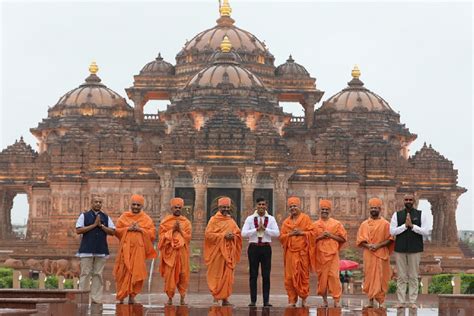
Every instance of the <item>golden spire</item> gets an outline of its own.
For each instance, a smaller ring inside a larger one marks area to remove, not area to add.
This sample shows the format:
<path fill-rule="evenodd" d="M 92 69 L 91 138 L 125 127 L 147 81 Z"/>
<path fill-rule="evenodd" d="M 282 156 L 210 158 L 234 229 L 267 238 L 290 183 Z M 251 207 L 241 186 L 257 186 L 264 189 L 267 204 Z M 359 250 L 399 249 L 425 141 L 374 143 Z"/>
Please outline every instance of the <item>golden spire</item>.
<path fill-rule="evenodd" d="M 92 61 L 92 62 L 89 67 L 89 70 L 91 74 L 96 74 L 98 72 L 99 68 L 95 61 Z"/>
<path fill-rule="evenodd" d="M 357 65 L 356 64 L 352 70 L 351 74 L 354 79 L 359 79 L 359 78 L 361 74 L 361 73 Z"/>
<path fill-rule="evenodd" d="M 223 0 L 223 2 L 220 6 L 219 9 L 220 15 L 221 17 L 225 16 L 230 17 L 232 10 L 232 8 L 231 8 L 228 0 Z M 220 4 L 220 1 L 219 2 Z"/>
<path fill-rule="evenodd" d="M 232 45 L 227 35 L 225 35 L 220 45 L 221 52 L 227 53 L 231 51 L 232 47 Z"/>

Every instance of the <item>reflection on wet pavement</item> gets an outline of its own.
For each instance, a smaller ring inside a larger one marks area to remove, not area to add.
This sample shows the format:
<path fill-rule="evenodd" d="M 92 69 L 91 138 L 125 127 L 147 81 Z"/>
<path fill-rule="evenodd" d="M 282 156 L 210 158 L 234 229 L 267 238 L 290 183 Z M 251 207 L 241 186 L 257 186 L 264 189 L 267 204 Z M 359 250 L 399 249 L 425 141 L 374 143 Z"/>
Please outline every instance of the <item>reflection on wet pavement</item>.
<path fill-rule="evenodd" d="M 205 307 L 185 306 L 164 306 L 160 305 L 124 304 L 106 304 L 102 305 L 91 305 L 88 315 L 107 315 L 130 316 L 231 316 L 330 316 L 421 316 L 433 316 L 438 315 L 438 310 L 433 308 L 429 309 L 398 309 L 391 308 L 387 309 L 373 308 L 356 308 L 352 309 L 342 308 L 290 307 L 286 308 L 280 307 L 262 308 L 264 307 L 244 307 L 228 306 L 224 307 L 218 306 Z"/>

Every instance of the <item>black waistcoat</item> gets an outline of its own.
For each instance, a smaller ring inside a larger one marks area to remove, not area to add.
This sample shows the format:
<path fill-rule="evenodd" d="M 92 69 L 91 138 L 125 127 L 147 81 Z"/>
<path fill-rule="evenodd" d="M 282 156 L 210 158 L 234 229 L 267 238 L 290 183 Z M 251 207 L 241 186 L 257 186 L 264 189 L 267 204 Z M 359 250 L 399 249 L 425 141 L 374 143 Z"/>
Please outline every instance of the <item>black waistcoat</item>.
<path fill-rule="evenodd" d="M 414 253 L 423 252 L 423 236 L 419 234 L 414 232 L 410 229 L 408 229 L 400 234 L 396 236 L 395 245 L 395 251 L 402 253 Z M 411 220 L 414 225 L 421 227 L 421 216 L 422 212 L 420 210 L 412 209 L 410 212 Z M 407 213 L 407 209 L 402 210 L 397 212 L 397 225 L 400 226 L 404 224 L 406 219 Z"/>
<path fill-rule="evenodd" d="M 107 240 L 107 235 L 100 227 L 95 227 L 95 228 L 83 234 L 80 245 L 78 253 L 83 253 L 102 254 L 109 255 Z M 90 210 L 84 214 L 84 227 L 87 226 L 92 225 L 95 221 L 96 216 L 94 211 Z M 100 220 L 102 224 L 108 227 L 108 217 L 104 212 L 99 212 Z"/>

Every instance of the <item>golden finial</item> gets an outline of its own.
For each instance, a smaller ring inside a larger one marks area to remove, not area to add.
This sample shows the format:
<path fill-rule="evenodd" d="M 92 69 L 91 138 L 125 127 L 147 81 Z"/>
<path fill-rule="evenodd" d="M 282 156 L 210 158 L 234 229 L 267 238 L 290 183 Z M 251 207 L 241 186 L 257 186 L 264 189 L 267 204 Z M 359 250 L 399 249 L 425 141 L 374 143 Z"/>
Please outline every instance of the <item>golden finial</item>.
<path fill-rule="evenodd" d="M 225 35 L 220 45 L 221 52 L 227 53 L 231 51 L 232 47 L 232 45 L 227 35 Z"/>
<path fill-rule="evenodd" d="M 232 10 L 232 8 L 231 8 L 228 0 L 223 0 L 223 2 L 220 6 L 219 9 L 220 15 L 221 17 L 226 16 L 230 17 Z"/>
<path fill-rule="evenodd" d="M 89 69 L 90 73 L 92 74 L 96 74 L 98 72 L 99 68 L 95 61 L 94 61 L 90 64 Z"/>
<path fill-rule="evenodd" d="M 360 77 L 361 73 L 357 65 L 355 65 L 351 73 L 351 74 L 354 79 L 358 79 Z"/>

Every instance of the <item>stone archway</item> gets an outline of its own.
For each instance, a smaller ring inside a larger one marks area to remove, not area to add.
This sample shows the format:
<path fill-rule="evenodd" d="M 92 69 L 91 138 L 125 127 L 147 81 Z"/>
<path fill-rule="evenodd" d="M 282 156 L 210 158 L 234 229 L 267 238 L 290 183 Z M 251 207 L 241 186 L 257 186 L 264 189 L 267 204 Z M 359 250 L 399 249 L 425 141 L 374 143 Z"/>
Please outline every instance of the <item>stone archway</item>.
<path fill-rule="evenodd" d="M 458 246 L 458 241 L 456 219 L 457 200 L 458 200 L 460 193 L 455 191 L 456 192 L 444 192 L 422 193 L 416 194 L 417 198 L 422 200 L 425 199 L 431 204 L 431 210 L 433 217 L 433 224 L 431 238 L 432 244 L 440 246 Z"/>
<path fill-rule="evenodd" d="M 28 202 L 28 218 L 29 220 L 31 207 L 30 200 L 30 195 L 27 188 L 18 188 L 0 187 L 0 240 L 10 239 L 14 239 L 19 237 L 14 233 L 12 222 L 12 210 L 14 205 L 14 201 L 15 197 L 19 194 L 26 194 Z"/>

